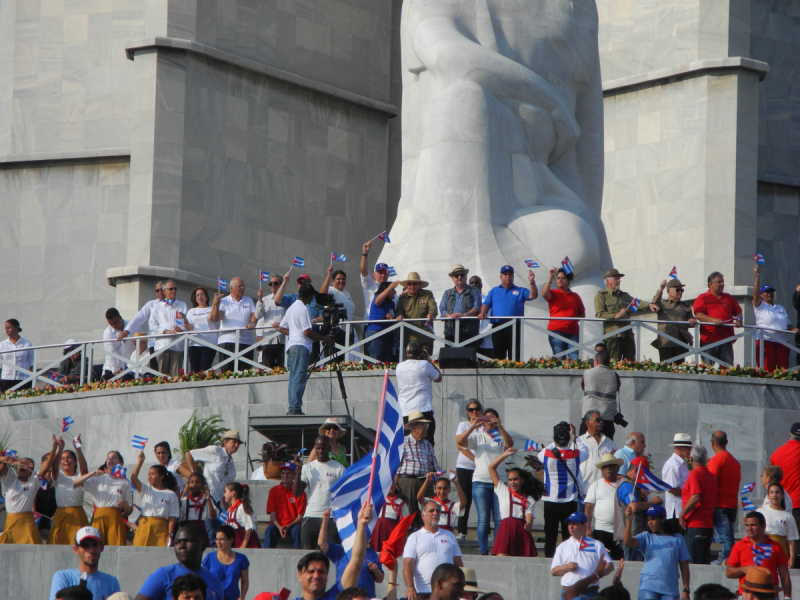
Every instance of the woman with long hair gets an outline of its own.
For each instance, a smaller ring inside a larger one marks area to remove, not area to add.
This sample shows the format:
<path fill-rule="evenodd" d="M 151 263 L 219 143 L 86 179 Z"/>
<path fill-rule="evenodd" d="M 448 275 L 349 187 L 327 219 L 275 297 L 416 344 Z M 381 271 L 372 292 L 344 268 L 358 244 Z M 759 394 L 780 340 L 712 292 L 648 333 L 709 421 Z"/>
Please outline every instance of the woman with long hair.
<path fill-rule="evenodd" d="M 155 546 L 166 547 L 170 546 L 176 530 L 176 522 L 180 513 L 179 500 L 174 491 L 177 485 L 174 476 L 161 464 L 151 466 L 148 473 L 148 483 L 139 481 L 139 475 L 145 459 L 144 451 L 140 450 L 137 463 L 131 477 L 131 484 L 141 496 L 141 516 L 137 522 L 137 527 L 133 542 L 133 546 Z"/>
<path fill-rule="evenodd" d="M 475 466 L 475 456 L 472 451 L 461 445 L 457 446 L 459 452 L 456 463 L 456 471 L 458 480 L 466 500 L 463 506 L 464 511 L 462 516 L 458 518 L 458 529 L 457 540 L 464 540 L 467 534 L 469 514 L 472 504 L 472 485 Z M 470 425 L 483 415 L 483 409 L 480 401 L 472 397 L 467 403 L 466 412 L 468 419 L 459 423 L 456 433 L 457 436 L 469 429 Z"/>
<path fill-rule="evenodd" d="M 575 342 L 579 342 L 579 321 L 565 320 L 558 320 L 554 317 L 583 318 L 587 315 L 580 296 L 576 293 L 571 291 L 570 286 L 574 276 L 574 272 L 566 273 L 563 268 L 549 270 L 548 278 L 542 290 L 542 296 L 548 304 L 551 319 L 548 323 L 547 329 L 560 336 Z M 548 340 L 554 355 L 565 351 L 569 351 L 561 358 L 567 358 L 571 360 L 578 360 L 578 349 L 567 342 L 548 334 Z M 551 283 L 555 277 L 556 288 L 551 290 Z"/>
<path fill-rule="evenodd" d="M 29 457 L 18 458 L 11 456 L 3 456 L 0 460 L 0 481 L 5 492 L 5 505 L 7 512 L 5 528 L 0 537 L 0 544 L 42 544 L 42 539 L 36 524 L 32 511 L 37 493 L 41 488 L 40 478 L 50 466 L 49 462 L 44 465 L 38 476 L 34 472 L 34 461 Z M 49 456 L 54 457 L 55 445 Z M 17 469 L 16 474 L 10 465 L 15 465 Z"/>
<path fill-rule="evenodd" d="M 95 506 L 91 524 L 101 535 L 103 544 L 113 546 L 125 546 L 127 541 L 127 529 L 125 525 L 125 520 L 131 513 L 133 509 L 133 495 L 131 483 L 124 476 L 122 467 L 124 460 L 120 452 L 113 450 L 107 454 L 106 461 L 96 470 L 78 477 L 72 482 L 75 487 L 82 487 L 92 496 Z"/>
<path fill-rule="evenodd" d="M 783 486 L 779 483 L 769 483 L 767 490 L 767 495 L 770 505 L 760 507 L 757 511 L 763 514 L 766 522 L 766 534 L 776 542 L 781 545 L 787 556 L 796 556 L 794 554 L 799 536 L 796 521 L 790 511 L 786 510 L 786 505 L 784 500 L 786 496 Z"/>
<path fill-rule="evenodd" d="M 222 525 L 216 533 L 215 537 L 217 548 L 216 552 L 211 552 L 203 558 L 202 566 L 217 576 L 223 582 L 224 594 L 224 600 L 240 600 L 244 599 L 249 588 L 249 559 L 243 554 L 232 551 L 236 535 L 234 528 L 228 525 Z"/>
<path fill-rule="evenodd" d="M 210 495 L 210 491 L 203 474 L 199 472 L 193 472 L 189 477 L 183 491 L 180 501 L 180 513 L 179 520 L 181 524 L 185 522 L 193 522 L 207 534 L 207 529 L 205 524 L 207 519 L 214 521 L 217 517 L 216 509 Z"/>
<path fill-rule="evenodd" d="M 52 481 L 55 491 L 55 497 L 57 508 L 52 520 L 51 527 L 47 544 L 71 545 L 75 544 L 75 537 L 79 529 L 89 525 L 83 505 L 84 499 L 84 489 L 80 487 L 74 487 L 74 482 L 80 475 L 88 473 L 88 466 L 81 449 L 80 434 L 73 441 L 75 451 L 64 449 L 65 443 L 61 436 L 57 441 L 57 451 L 51 465 Z"/>
<path fill-rule="evenodd" d="M 225 504 L 229 506 L 227 524 L 235 530 L 235 537 L 234 548 L 262 548 L 261 543 L 255 530 L 254 512 L 251 506 L 249 495 L 249 487 L 237 482 L 227 483 L 223 496 Z"/>
<path fill-rule="evenodd" d="M 211 322 L 207 319 L 211 311 L 209 304 L 209 296 L 207 290 L 202 286 L 194 289 L 190 296 L 192 307 L 186 314 L 187 321 L 197 338 L 216 345 L 218 337 L 218 323 Z M 188 349 L 191 372 L 196 373 L 206 371 L 211 368 L 216 353 L 215 349 L 202 345 L 196 341 L 190 341 Z"/>
<path fill-rule="evenodd" d="M 537 479 L 534 474 L 520 467 L 513 467 L 507 470 L 507 484 L 501 480 L 497 470 L 501 463 L 517 452 L 517 448 L 508 448 L 505 452 L 493 461 L 489 467 L 500 509 L 501 523 L 496 532 L 492 555 L 536 557 L 538 553 L 531 533 L 534 517 L 535 504 L 545 492 L 544 484 Z"/>

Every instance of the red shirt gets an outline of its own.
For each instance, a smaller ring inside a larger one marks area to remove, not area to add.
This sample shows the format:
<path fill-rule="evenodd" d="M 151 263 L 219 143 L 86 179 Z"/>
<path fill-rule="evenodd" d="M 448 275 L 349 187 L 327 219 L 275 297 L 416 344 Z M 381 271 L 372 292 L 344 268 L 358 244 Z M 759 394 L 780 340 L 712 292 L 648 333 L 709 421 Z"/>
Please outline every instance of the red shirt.
<path fill-rule="evenodd" d="M 716 477 L 718 485 L 718 492 L 717 496 L 716 507 L 737 509 L 739 506 L 739 496 L 741 476 L 741 470 L 740 463 L 728 452 L 725 450 L 716 453 L 709 461 L 707 467 L 710 472 Z"/>
<path fill-rule="evenodd" d="M 286 488 L 281 484 L 271 489 L 268 496 L 267 509 L 267 515 L 275 511 L 279 526 L 287 526 L 296 519 L 298 515 L 303 515 L 306 509 L 307 497 L 304 492 L 298 499 L 294 497 L 291 487 Z"/>
<path fill-rule="evenodd" d="M 569 290 L 565 291 L 556 288 L 550 290 L 550 298 L 548 302 L 551 317 L 572 317 L 576 318 L 585 314 L 585 308 L 579 295 Z M 579 321 L 571 321 L 549 320 L 547 328 L 549 330 L 572 334 L 579 334 Z"/>
<path fill-rule="evenodd" d="M 745 537 L 734 544 L 726 565 L 737 567 L 749 566 L 754 565 L 753 555 L 751 549 L 753 542 L 749 537 Z M 772 553 L 770 558 L 764 560 L 760 566 L 770 570 L 773 576 L 773 581 L 776 587 L 779 585 L 778 566 L 788 566 L 788 560 L 781 546 L 777 543 L 767 537 L 763 544 L 771 543 L 772 549 Z M 741 585 L 743 584 L 745 577 L 739 579 L 739 586 L 738 594 L 742 594 Z"/>
<path fill-rule="evenodd" d="M 701 294 L 696 299 L 693 306 L 694 314 L 703 313 L 711 317 L 729 321 L 735 316 L 741 316 L 742 311 L 734 297 L 726 293 L 722 293 L 719 298 L 715 296 L 709 291 Z M 701 325 L 701 344 L 707 344 L 716 342 L 734 336 L 734 328 L 709 325 Z"/>
<path fill-rule="evenodd" d="M 717 497 L 717 480 L 707 467 L 695 466 L 690 472 L 689 476 L 682 490 L 682 499 L 684 508 L 692 495 L 700 493 L 701 497 L 695 508 L 685 516 L 686 528 L 713 528 L 713 514 Z"/>
<path fill-rule="evenodd" d="M 770 463 L 780 467 L 783 471 L 783 477 L 781 482 L 786 492 L 790 497 L 792 501 L 792 506 L 800 508 L 800 441 L 790 440 L 783 445 L 776 449 L 770 458 Z"/>

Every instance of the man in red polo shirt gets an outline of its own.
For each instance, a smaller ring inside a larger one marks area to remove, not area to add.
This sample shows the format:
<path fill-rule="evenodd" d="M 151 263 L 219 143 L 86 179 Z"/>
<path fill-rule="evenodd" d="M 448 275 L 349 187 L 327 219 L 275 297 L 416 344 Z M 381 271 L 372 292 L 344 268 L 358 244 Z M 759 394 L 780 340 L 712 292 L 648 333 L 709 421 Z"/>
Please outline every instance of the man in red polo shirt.
<path fill-rule="evenodd" d="M 747 513 L 745 517 L 745 527 L 748 535 L 734 545 L 726 566 L 726 578 L 739 579 L 739 588 L 738 593 L 742 594 L 741 586 L 750 567 L 755 565 L 769 570 L 772 574 L 774 585 L 781 583 L 785 597 L 790 599 L 792 591 L 792 584 L 789 572 L 787 558 L 781 546 L 766 535 L 766 521 L 763 514 L 755 511 Z"/>
<path fill-rule="evenodd" d="M 792 513 L 796 521 L 800 522 L 800 422 L 795 422 L 790 429 L 790 437 L 788 441 L 774 451 L 770 458 L 770 464 L 780 467 L 784 473 L 781 481 L 786 493 L 789 497 L 793 508 Z"/>
<path fill-rule="evenodd" d="M 700 445 L 695 445 L 691 452 L 691 458 L 694 466 L 682 490 L 682 498 L 683 508 L 679 516 L 679 524 L 686 532 L 685 539 L 693 564 L 710 564 L 710 547 L 713 539 L 714 527 L 713 515 L 717 497 L 717 480 L 706 466 L 708 461 L 706 448 Z"/>
<path fill-rule="evenodd" d="M 302 549 L 300 536 L 302 519 L 306 509 L 307 497 L 305 492 L 299 497 L 295 498 L 292 489 L 296 473 L 296 466 L 290 462 L 284 462 L 280 468 L 281 484 L 270 490 L 266 509 L 270 519 L 270 523 L 265 533 L 264 548 L 276 548 L 279 538 L 291 537 L 294 549 Z"/>
<path fill-rule="evenodd" d="M 708 280 L 709 291 L 699 295 L 694 303 L 693 310 L 698 321 L 714 324 L 701 326 L 701 346 L 707 346 L 734 336 L 733 327 L 722 326 L 724 324 L 731 324 L 737 327 L 742 327 L 742 311 L 734 297 L 723 292 L 724 288 L 724 276 L 720 273 L 715 271 L 709 275 Z M 718 345 L 704 353 L 717 360 L 717 364 L 726 363 L 730 365 L 734 365 L 733 341 Z"/>
<path fill-rule="evenodd" d="M 727 435 L 724 431 L 718 430 L 713 433 L 711 439 L 712 450 L 716 453 L 709 461 L 708 466 L 709 471 L 716 477 L 718 485 L 718 492 L 716 504 L 714 511 L 714 529 L 722 548 L 718 558 L 713 564 L 723 564 L 730 554 L 734 540 L 741 479 L 741 465 L 727 450 L 728 440 Z"/>

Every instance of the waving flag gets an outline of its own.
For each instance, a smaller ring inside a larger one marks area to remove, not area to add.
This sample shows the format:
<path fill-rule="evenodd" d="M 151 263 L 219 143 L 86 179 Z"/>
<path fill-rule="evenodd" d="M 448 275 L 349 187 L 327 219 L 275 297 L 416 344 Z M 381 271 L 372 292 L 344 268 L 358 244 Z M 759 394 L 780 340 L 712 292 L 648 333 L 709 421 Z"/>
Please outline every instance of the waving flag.
<path fill-rule="evenodd" d="M 336 261 L 347 262 L 347 260 L 344 254 L 342 253 L 343 254 L 332 253 L 331 256 L 331 262 Z"/>
<path fill-rule="evenodd" d="M 221 291 L 227 291 L 227 280 L 220 277 L 218 277 L 218 289 Z"/>
<path fill-rule="evenodd" d="M 749 494 L 753 492 L 755 487 L 755 481 L 753 481 L 743 486 L 741 491 L 741 495 Z"/>
<path fill-rule="evenodd" d="M 569 274 L 573 272 L 574 268 L 568 256 L 566 256 L 561 262 L 561 267 L 563 270 L 565 274 Z"/>
<path fill-rule="evenodd" d="M 673 267 L 669 274 L 669 277 L 676 280 L 678 279 L 677 270 L 676 266 L 673 266 Z"/>
<path fill-rule="evenodd" d="M 182 319 L 180 311 L 176 310 L 175 313 L 175 325 L 178 327 L 182 327 L 184 326 L 183 319 Z"/>
<path fill-rule="evenodd" d="M 377 239 L 379 239 L 387 243 L 391 243 L 388 235 L 386 231 L 383 232 L 377 236 Z"/>
<path fill-rule="evenodd" d="M 539 268 L 539 264 L 536 262 L 532 260 L 524 260 L 525 263 L 528 268 Z"/>
<path fill-rule="evenodd" d="M 581 538 L 579 550 L 586 552 L 596 552 L 595 540 L 588 538 L 585 537 Z"/>
<path fill-rule="evenodd" d="M 145 448 L 148 438 L 142 437 L 143 436 L 134 435 L 131 443 L 134 448 L 142 450 Z"/>
<path fill-rule="evenodd" d="M 260 271 L 260 276 L 259 274 L 260 280 L 259 278 L 260 282 L 265 282 L 269 280 L 270 274 L 269 272 Z"/>
<path fill-rule="evenodd" d="M 44 518 L 51 521 L 53 520 L 51 518 L 44 515 L 35 511 L 31 511 L 36 523 L 36 524 L 38 528 L 41 519 Z"/>
<path fill-rule="evenodd" d="M 228 525 L 228 515 L 227 511 L 223 512 L 221 510 L 218 515 L 218 521 L 224 525 Z"/>
<path fill-rule="evenodd" d="M 639 311 L 638 310 L 640 303 L 639 299 L 635 298 L 634 297 L 629 305 L 628 309 L 635 313 Z"/>
<path fill-rule="evenodd" d="M 40 486 L 42 490 L 46 490 L 49 484 L 48 480 L 45 478 L 37 474 L 36 476 L 40 482 Z"/>
<path fill-rule="evenodd" d="M 526 439 L 524 446 L 524 451 L 531 451 L 529 450 L 540 451 L 543 447 L 532 439 Z"/>
<path fill-rule="evenodd" d="M 111 477 L 119 479 L 125 479 L 127 474 L 127 469 L 120 465 L 116 465 L 112 470 L 110 474 Z"/>
<path fill-rule="evenodd" d="M 757 510 L 757 507 L 751 502 L 749 498 L 743 496 L 741 499 L 741 505 L 743 510 L 749 512 Z"/>
<path fill-rule="evenodd" d="M 757 264 L 765 264 L 764 256 L 760 253 L 754 253 L 754 257 L 756 265 Z"/>
<path fill-rule="evenodd" d="M 13 450 L 7 450 L 5 451 L 0 451 L 0 457 L 14 457 L 17 455 L 17 451 Z"/>
<path fill-rule="evenodd" d="M 673 487 L 671 485 L 659 479 L 646 468 L 640 465 L 639 474 L 637 480 L 637 487 L 652 491 L 667 491 Z"/>
<path fill-rule="evenodd" d="M 386 373 L 386 390 L 383 407 L 383 414 L 378 427 L 378 444 L 374 452 L 366 456 L 348 468 L 340 478 L 331 488 L 331 506 L 343 547 L 348 554 L 351 552 L 355 538 L 358 512 L 365 503 L 371 501 L 373 508 L 373 516 L 368 528 L 368 537 L 372 531 L 401 462 L 403 438 L 403 421 L 396 391 Z M 371 498 L 366 497 L 373 467 L 373 457 L 375 457 L 374 482 Z"/>
<path fill-rule="evenodd" d="M 62 433 L 68 431 L 70 425 L 74 424 L 74 421 L 71 415 L 66 417 L 62 418 L 62 427 L 61 431 Z"/>
<path fill-rule="evenodd" d="M 297 267 L 301 268 L 305 267 L 305 261 L 303 258 L 299 257 L 295 257 L 292 263 L 292 267 Z"/>
<path fill-rule="evenodd" d="M 772 555 L 772 544 L 752 544 L 750 547 L 752 553 L 754 564 L 757 566 L 761 566 L 765 561 L 770 559 Z"/>
<path fill-rule="evenodd" d="M 394 267 L 390 266 L 388 268 L 388 276 L 391 277 L 396 277 L 397 275 L 397 273 Z"/>

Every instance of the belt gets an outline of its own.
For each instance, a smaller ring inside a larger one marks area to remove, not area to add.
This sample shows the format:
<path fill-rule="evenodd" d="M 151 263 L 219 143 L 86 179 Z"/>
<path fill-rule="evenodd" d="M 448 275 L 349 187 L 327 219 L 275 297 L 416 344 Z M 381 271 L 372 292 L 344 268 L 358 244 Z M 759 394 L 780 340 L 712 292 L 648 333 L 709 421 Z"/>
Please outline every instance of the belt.
<path fill-rule="evenodd" d="M 397 477 L 403 478 L 407 478 L 418 479 L 423 476 L 421 475 L 400 475 Z"/>
<path fill-rule="evenodd" d="M 594 590 L 599 591 L 599 586 L 597 585 L 593 586 L 586 587 L 584 591 Z M 564 590 L 568 589 L 567 587 L 563 586 L 562 585 L 562 590 Z"/>

